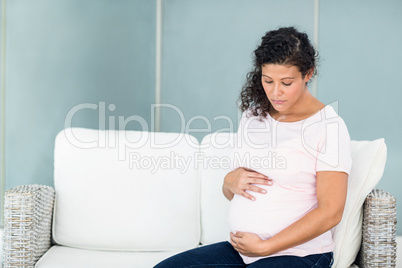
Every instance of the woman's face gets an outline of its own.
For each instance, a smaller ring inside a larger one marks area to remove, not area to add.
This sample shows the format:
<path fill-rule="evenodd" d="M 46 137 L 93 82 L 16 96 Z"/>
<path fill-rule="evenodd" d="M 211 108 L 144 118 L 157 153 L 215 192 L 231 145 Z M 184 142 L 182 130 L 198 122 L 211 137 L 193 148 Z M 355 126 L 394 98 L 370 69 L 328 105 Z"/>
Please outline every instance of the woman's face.
<path fill-rule="evenodd" d="M 296 111 L 303 106 L 302 101 L 308 91 L 306 84 L 306 82 L 310 80 L 312 73 L 308 74 L 303 78 L 301 73 L 298 68 L 299 67 L 294 66 L 274 64 L 265 64 L 261 66 L 262 74 L 262 84 L 267 97 L 275 110 L 281 113 L 291 113 Z"/>

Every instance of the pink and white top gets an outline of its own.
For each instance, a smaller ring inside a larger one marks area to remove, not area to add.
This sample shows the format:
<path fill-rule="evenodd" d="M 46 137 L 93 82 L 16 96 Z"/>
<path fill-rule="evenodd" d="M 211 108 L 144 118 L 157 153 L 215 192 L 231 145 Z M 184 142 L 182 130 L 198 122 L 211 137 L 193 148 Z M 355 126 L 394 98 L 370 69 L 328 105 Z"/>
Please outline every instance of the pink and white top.
<path fill-rule="evenodd" d="M 253 116 L 250 109 L 244 112 L 240 121 L 235 148 L 232 160 L 232 170 L 242 166 L 266 175 L 273 180 L 273 186 L 257 185 L 267 190 L 266 194 L 250 192 L 257 200 L 253 201 L 239 195 L 235 195 L 231 202 L 228 218 L 230 230 L 257 233 L 263 240 L 268 239 L 298 220 L 312 210 L 317 207 L 316 182 L 316 171 L 341 171 L 350 174 L 352 164 L 350 136 L 347 128 L 343 120 L 331 106 L 327 105 L 318 112 L 306 119 L 294 122 L 281 122 L 272 118 L 269 114 L 259 122 L 259 116 Z M 279 252 L 267 257 L 287 255 L 303 256 L 333 251 L 334 247 L 331 230 L 311 240 L 298 246 Z M 246 265 L 264 257 L 248 257 L 240 254 Z"/>

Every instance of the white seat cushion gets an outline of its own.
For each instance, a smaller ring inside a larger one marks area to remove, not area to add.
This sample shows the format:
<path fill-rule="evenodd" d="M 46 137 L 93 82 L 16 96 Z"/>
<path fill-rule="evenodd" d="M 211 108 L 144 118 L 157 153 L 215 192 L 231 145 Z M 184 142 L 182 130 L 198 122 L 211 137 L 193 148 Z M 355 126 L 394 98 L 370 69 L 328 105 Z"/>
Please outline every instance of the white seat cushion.
<path fill-rule="evenodd" d="M 140 268 L 151 268 L 161 261 L 180 252 L 180 251 L 143 252 L 127 252 L 105 251 L 101 251 L 80 249 L 62 246 L 52 246 L 38 261 L 35 266 L 35 268 L 90 268 L 94 267 L 99 268 L 133 268 L 131 267 Z M 358 268 L 357 266 L 353 265 L 349 268 Z"/>
<path fill-rule="evenodd" d="M 150 268 L 152 267 L 164 259 L 180 252 L 175 251 L 155 252 L 129 252 L 107 251 L 101 251 L 80 249 L 62 246 L 52 246 L 35 265 L 36 268 L 133 268 L 131 267 L 140 268 Z"/>
<path fill-rule="evenodd" d="M 54 175 L 56 194 L 53 227 L 53 238 L 56 244 L 80 248 L 106 250 L 137 251 L 180 250 L 198 246 L 200 237 L 199 188 L 199 178 L 194 162 L 194 155 L 199 152 L 198 142 L 192 135 L 176 133 L 154 133 L 138 131 L 106 131 L 78 128 L 69 128 L 59 133 L 56 138 Z"/>

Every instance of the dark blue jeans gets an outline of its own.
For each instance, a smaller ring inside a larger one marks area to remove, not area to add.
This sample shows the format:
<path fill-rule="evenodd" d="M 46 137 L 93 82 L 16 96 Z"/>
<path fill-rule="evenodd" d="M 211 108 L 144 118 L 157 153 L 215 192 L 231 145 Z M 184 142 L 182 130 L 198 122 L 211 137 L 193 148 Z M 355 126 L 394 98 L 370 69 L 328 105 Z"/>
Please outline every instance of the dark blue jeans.
<path fill-rule="evenodd" d="M 304 257 L 290 256 L 280 256 L 261 259 L 248 265 L 245 264 L 239 254 L 234 249 L 230 243 L 227 241 L 204 246 L 186 251 L 173 256 L 157 264 L 154 268 L 210 268 L 214 267 L 225 268 L 293 268 L 291 267 L 300 268 L 313 268 L 328 268 L 332 266 L 333 260 L 333 253 L 331 252 L 320 254 L 309 255 Z"/>

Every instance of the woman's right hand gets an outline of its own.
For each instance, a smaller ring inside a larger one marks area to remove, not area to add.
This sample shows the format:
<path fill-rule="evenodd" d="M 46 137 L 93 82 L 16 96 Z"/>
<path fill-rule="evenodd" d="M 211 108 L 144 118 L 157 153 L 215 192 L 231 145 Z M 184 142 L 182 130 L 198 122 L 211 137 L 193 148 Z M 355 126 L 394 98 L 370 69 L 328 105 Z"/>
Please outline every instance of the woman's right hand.
<path fill-rule="evenodd" d="M 242 167 L 240 167 L 232 171 L 227 174 L 224 179 L 223 190 L 225 197 L 229 200 L 233 199 L 234 194 L 240 195 L 254 201 L 255 197 L 245 191 L 247 190 L 264 194 L 266 193 L 266 190 L 259 187 L 253 184 L 272 185 L 272 180 L 266 176 L 253 170 Z"/>

